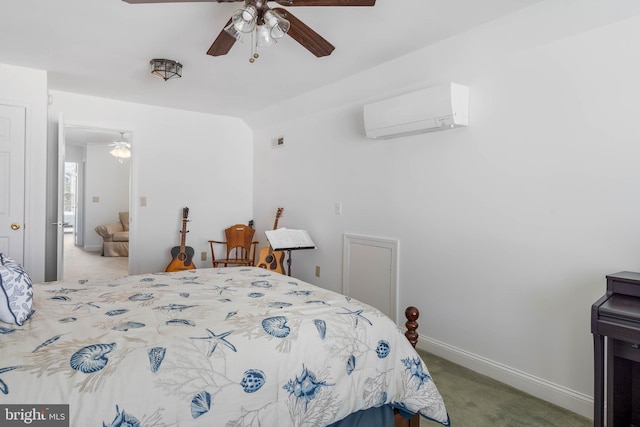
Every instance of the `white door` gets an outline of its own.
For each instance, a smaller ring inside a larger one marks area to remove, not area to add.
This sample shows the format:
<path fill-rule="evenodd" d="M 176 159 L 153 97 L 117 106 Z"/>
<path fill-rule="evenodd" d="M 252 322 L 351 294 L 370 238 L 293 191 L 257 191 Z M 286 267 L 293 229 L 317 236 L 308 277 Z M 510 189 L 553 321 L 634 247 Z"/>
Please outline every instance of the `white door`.
<path fill-rule="evenodd" d="M 59 113 L 58 132 L 58 180 L 57 191 L 58 195 L 57 218 L 57 222 L 50 225 L 57 227 L 57 252 L 57 280 L 62 280 L 64 277 L 64 189 L 65 157 L 65 144 L 64 121 L 63 113 Z"/>
<path fill-rule="evenodd" d="M 24 222 L 25 174 L 25 121 L 26 113 L 25 108 L 16 106 L 0 105 L 0 252 L 5 253 L 16 261 L 22 264 L 24 260 Z"/>

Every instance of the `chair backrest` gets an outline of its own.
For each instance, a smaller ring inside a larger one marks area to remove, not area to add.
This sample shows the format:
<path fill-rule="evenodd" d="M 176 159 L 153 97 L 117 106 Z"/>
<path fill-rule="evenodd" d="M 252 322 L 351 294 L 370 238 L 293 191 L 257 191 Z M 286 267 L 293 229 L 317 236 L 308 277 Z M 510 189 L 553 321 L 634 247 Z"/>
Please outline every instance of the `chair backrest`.
<path fill-rule="evenodd" d="M 247 259 L 250 254 L 253 238 L 255 231 L 253 228 L 243 224 L 237 224 L 225 229 L 225 231 L 227 254 L 227 259 Z"/>

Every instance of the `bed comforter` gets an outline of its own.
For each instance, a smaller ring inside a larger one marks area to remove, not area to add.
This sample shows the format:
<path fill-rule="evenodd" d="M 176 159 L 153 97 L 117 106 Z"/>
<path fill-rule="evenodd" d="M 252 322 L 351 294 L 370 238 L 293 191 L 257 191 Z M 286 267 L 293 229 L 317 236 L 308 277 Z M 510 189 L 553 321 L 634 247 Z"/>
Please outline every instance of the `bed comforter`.
<path fill-rule="evenodd" d="M 220 426 L 237 427 L 260 426 L 325 426 L 361 409 L 389 404 L 447 425 L 449 421 L 445 405 L 426 367 L 396 324 L 376 309 L 342 295 L 288 277 L 257 268 L 223 268 L 129 276 L 112 280 L 101 279 L 72 282 L 54 282 L 34 285 L 33 316 L 21 326 L 0 323 L 0 404 L 69 404 L 70 426 Z"/>

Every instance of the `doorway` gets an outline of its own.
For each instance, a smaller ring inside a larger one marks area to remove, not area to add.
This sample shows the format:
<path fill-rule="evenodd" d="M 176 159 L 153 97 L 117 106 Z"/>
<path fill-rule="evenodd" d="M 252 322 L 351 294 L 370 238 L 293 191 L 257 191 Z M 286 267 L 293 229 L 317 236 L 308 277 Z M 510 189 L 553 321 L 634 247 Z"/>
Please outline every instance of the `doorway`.
<path fill-rule="evenodd" d="M 130 142 L 131 133 L 119 130 L 64 124 L 62 159 L 59 164 L 64 164 L 64 174 L 59 174 L 58 179 L 62 181 L 61 190 L 63 217 L 61 231 L 58 235 L 62 242 L 58 247 L 58 257 L 63 261 L 59 263 L 58 280 L 79 280 L 97 277 L 115 277 L 129 274 L 129 257 L 102 257 L 102 239 L 95 231 L 95 227 L 102 224 L 119 222 L 118 212 L 129 211 L 130 159 L 117 158 L 112 152 L 116 141 L 121 141 L 125 134 Z"/>

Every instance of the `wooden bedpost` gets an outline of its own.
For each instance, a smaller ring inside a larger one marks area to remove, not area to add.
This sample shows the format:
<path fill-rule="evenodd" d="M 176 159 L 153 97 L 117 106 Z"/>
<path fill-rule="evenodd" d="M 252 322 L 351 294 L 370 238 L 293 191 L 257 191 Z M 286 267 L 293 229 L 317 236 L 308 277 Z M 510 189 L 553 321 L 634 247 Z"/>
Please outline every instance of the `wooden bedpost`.
<path fill-rule="evenodd" d="M 415 349 L 419 336 L 417 330 L 418 326 L 417 320 L 419 316 L 419 310 L 413 306 L 408 306 L 405 311 L 405 316 L 407 319 L 405 325 L 407 329 L 405 336 Z M 394 412 L 394 427 L 420 427 L 420 414 L 415 414 L 409 419 L 404 418 L 396 409 Z"/>
<path fill-rule="evenodd" d="M 405 335 L 414 348 L 416 347 L 419 336 L 417 332 L 418 325 L 417 320 L 419 316 L 419 310 L 413 306 L 409 306 L 405 311 L 405 315 L 407 319 L 405 325 L 407 329 Z"/>

